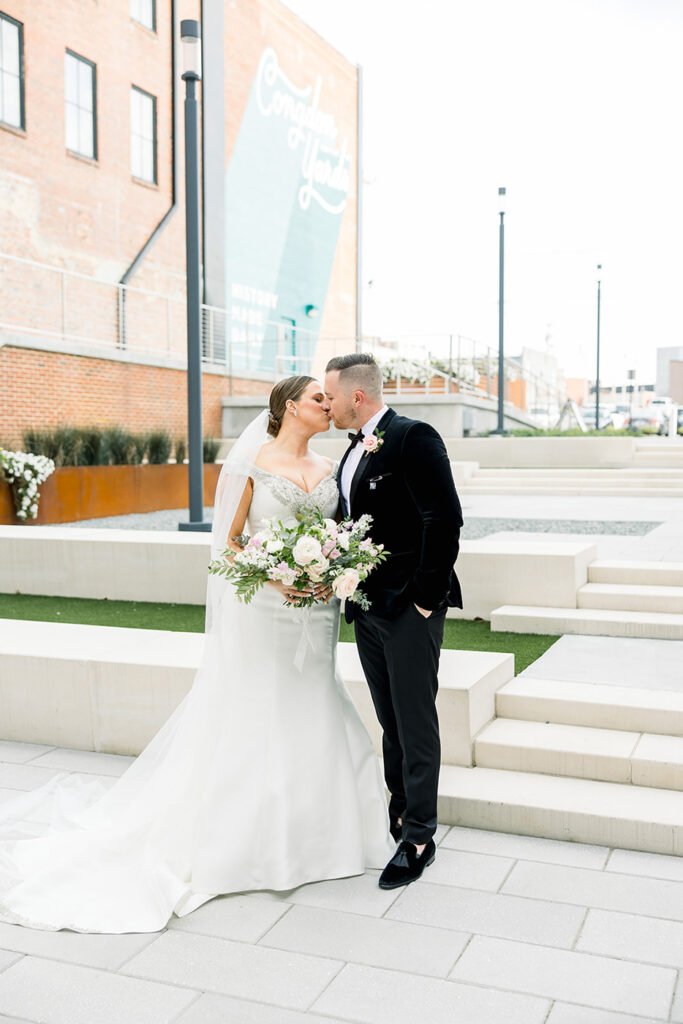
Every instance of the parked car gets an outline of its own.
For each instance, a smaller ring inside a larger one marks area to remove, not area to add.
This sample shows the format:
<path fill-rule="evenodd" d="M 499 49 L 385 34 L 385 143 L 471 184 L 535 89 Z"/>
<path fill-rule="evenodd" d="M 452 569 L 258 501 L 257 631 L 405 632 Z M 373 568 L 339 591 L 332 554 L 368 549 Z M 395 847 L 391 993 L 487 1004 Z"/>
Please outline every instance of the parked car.
<path fill-rule="evenodd" d="M 551 413 L 549 407 L 533 407 L 528 410 L 530 416 L 536 421 L 539 428 L 544 430 L 548 429 L 555 424 L 557 418 L 556 416 L 551 424 Z"/>
<path fill-rule="evenodd" d="M 634 408 L 631 415 L 630 426 L 633 429 L 645 429 L 659 433 L 664 433 L 666 429 L 664 418 L 660 411 L 656 407 L 653 409 L 648 406 L 644 408 Z"/>
<path fill-rule="evenodd" d="M 613 410 L 611 406 L 605 406 L 601 404 L 600 407 L 598 429 L 604 429 L 610 426 L 614 426 L 613 414 Z M 596 421 L 596 405 L 592 405 L 580 407 L 582 416 L 586 425 L 590 429 L 595 429 Z"/>

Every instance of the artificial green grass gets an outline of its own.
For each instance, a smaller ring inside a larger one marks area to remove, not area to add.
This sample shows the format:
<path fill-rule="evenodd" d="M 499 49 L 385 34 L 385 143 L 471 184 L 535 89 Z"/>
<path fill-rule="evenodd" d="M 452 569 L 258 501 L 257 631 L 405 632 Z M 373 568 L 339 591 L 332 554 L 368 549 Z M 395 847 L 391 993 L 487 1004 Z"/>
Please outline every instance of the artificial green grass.
<path fill-rule="evenodd" d="M 0 594 L 0 618 L 8 618 L 194 632 L 204 631 L 205 611 L 203 606 L 180 604 L 137 602 L 12 594 Z M 518 674 L 543 654 L 559 637 L 553 636 L 524 634 L 505 632 L 491 632 L 490 624 L 484 621 L 446 620 L 443 647 L 447 649 L 504 652 L 515 654 L 515 670 Z M 353 628 L 342 620 L 339 640 L 346 642 L 354 642 Z"/>
<path fill-rule="evenodd" d="M 446 619 L 442 649 L 500 652 L 515 654 L 515 671 L 517 675 L 538 658 L 560 638 L 556 636 L 524 634 L 508 632 L 492 632 L 489 622 L 481 620 L 460 620 Z M 340 632 L 340 640 L 354 642 L 353 626 L 342 621 Z"/>
<path fill-rule="evenodd" d="M 71 623 L 194 632 L 204 631 L 205 615 L 204 606 L 194 605 L 127 601 L 13 594 L 0 594 L 0 618 L 11 618 Z"/>

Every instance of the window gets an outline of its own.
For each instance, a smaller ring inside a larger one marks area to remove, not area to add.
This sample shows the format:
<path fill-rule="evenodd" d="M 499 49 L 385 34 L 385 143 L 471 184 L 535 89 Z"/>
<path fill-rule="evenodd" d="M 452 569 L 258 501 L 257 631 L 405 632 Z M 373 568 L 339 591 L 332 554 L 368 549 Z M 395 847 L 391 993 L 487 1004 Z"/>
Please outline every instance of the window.
<path fill-rule="evenodd" d="M 156 122 L 156 97 L 134 86 L 131 89 L 130 101 L 131 107 L 131 172 L 134 177 L 147 182 L 157 183 Z"/>
<path fill-rule="evenodd" d="M 8 125 L 19 128 L 25 128 L 24 109 L 24 77 L 23 54 L 23 25 L 6 15 L 0 13 L 0 120 Z"/>
<path fill-rule="evenodd" d="M 156 4 L 155 0 L 130 0 L 130 17 L 145 27 L 156 32 Z"/>
<path fill-rule="evenodd" d="M 65 138 L 67 150 L 97 160 L 96 117 L 96 69 L 93 63 L 67 50 L 65 60 Z"/>

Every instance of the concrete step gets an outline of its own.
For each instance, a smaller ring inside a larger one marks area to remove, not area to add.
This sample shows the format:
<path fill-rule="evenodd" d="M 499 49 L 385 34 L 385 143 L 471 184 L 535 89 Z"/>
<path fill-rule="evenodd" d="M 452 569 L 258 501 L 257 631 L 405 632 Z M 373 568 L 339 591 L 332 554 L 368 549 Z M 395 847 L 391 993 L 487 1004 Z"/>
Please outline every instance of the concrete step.
<path fill-rule="evenodd" d="M 593 485 L 589 483 L 582 485 L 578 484 L 568 485 L 561 482 L 544 484 L 521 481 L 508 481 L 481 483 L 477 482 L 478 478 L 474 476 L 459 488 L 464 494 L 519 494 L 533 496 L 555 495 L 562 496 L 601 496 L 605 497 L 616 496 L 671 498 L 683 498 L 683 487 L 660 486 L 644 487 L 640 484 L 629 486 Z"/>
<path fill-rule="evenodd" d="M 561 468 L 538 468 L 522 467 L 518 468 L 497 467 L 493 468 L 480 468 L 476 470 L 476 480 L 482 480 L 489 478 L 497 479 L 502 478 L 536 480 L 546 479 L 592 481 L 618 480 L 661 481 L 680 480 L 683 486 L 683 469 L 657 468 L 643 467 L 639 468 L 605 467 Z"/>
<path fill-rule="evenodd" d="M 481 767 L 574 777 L 676 790 L 683 790 L 683 737 L 543 722 L 498 718 L 484 728 L 475 741 L 475 763 Z"/>
<path fill-rule="evenodd" d="M 615 583 L 587 583 L 577 591 L 577 603 L 579 608 L 588 609 L 600 609 L 683 614 L 683 586 L 669 586 Z"/>
<path fill-rule="evenodd" d="M 547 635 L 576 634 L 683 640 L 683 614 L 655 612 L 611 610 L 592 608 L 568 608 L 503 605 L 491 613 L 491 631 L 506 631 Z"/>
<path fill-rule="evenodd" d="M 123 754 L 137 754 L 149 742 L 191 687 L 202 653 L 204 634 L 114 627 L 0 619 L 0 739 Z M 442 758 L 445 763 L 472 765 L 473 738 L 495 714 L 495 692 L 514 677 L 514 656 L 506 653 L 443 650 L 440 661 L 437 705 L 442 737 Z M 377 748 L 381 750 L 381 734 L 355 645 L 345 642 L 337 647 L 338 668 Z"/>
<path fill-rule="evenodd" d="M 678 469 L 683 468 L 683 452 L 675 450 L 673 451 L 663 450 L 636 450 L 633 456 L 632 463 L 633 467 L 660 467 L 664 466 L 674 469 Z"/>
<path fill-rule="evenodd" d="M 439 820 L 447 824 L 673 855 L 683 855 L 683 818 L 680 793 L 649 787 L 479 767 L 471 769 L 453 766 L 442 766 L 439 787 Z"/>
<path fill-rule="evenodd" d="M 521 675 L 503 686 L 496 695 L 496 713 L 500 718 L 579 726 L 595 729 L 667 736 L 683 737 L 683 691 L 664 690 L 583 682 L 571 682 L 529 677 Z"/>
<path fill-rule="evenodd" d="M 475 741 L 475 764 L 481 767 L 595 779 L 623 783 L 631 783 L 630 758 L 640 738 L 638 733 L 515 719 L 498 718 L 485 727 Z"/>
<path fill-rule="evenodd" d="M 596 560 L 588 568 L 588 583 L 649 585 L 673 587 L 683 587 L 683 563 L 654 561 Z"/>

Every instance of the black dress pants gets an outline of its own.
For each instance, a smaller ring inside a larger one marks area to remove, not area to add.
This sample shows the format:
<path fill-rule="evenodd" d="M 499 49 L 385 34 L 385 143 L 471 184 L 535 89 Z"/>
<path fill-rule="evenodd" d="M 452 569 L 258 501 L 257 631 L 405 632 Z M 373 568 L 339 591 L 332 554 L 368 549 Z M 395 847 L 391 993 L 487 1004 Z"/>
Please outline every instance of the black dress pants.
<path fill-rule="evenodd" d="M 426 619 L 412 603 L 396 618 L 391 620 L 358 609 L 355 618 L 355 634 L 362 667 L 367 680 L 378 719 L 383 730 L 383 749 L 385 780 L 390 794 L 389 813 L 403 819 L 403 839 L 418 844 L 427 843 L 437 828 L 437 802 L 440 759 L 440 739 L 435 701 L 438 688 L 438 667 L 447 608 L 434 612 Z"/>

